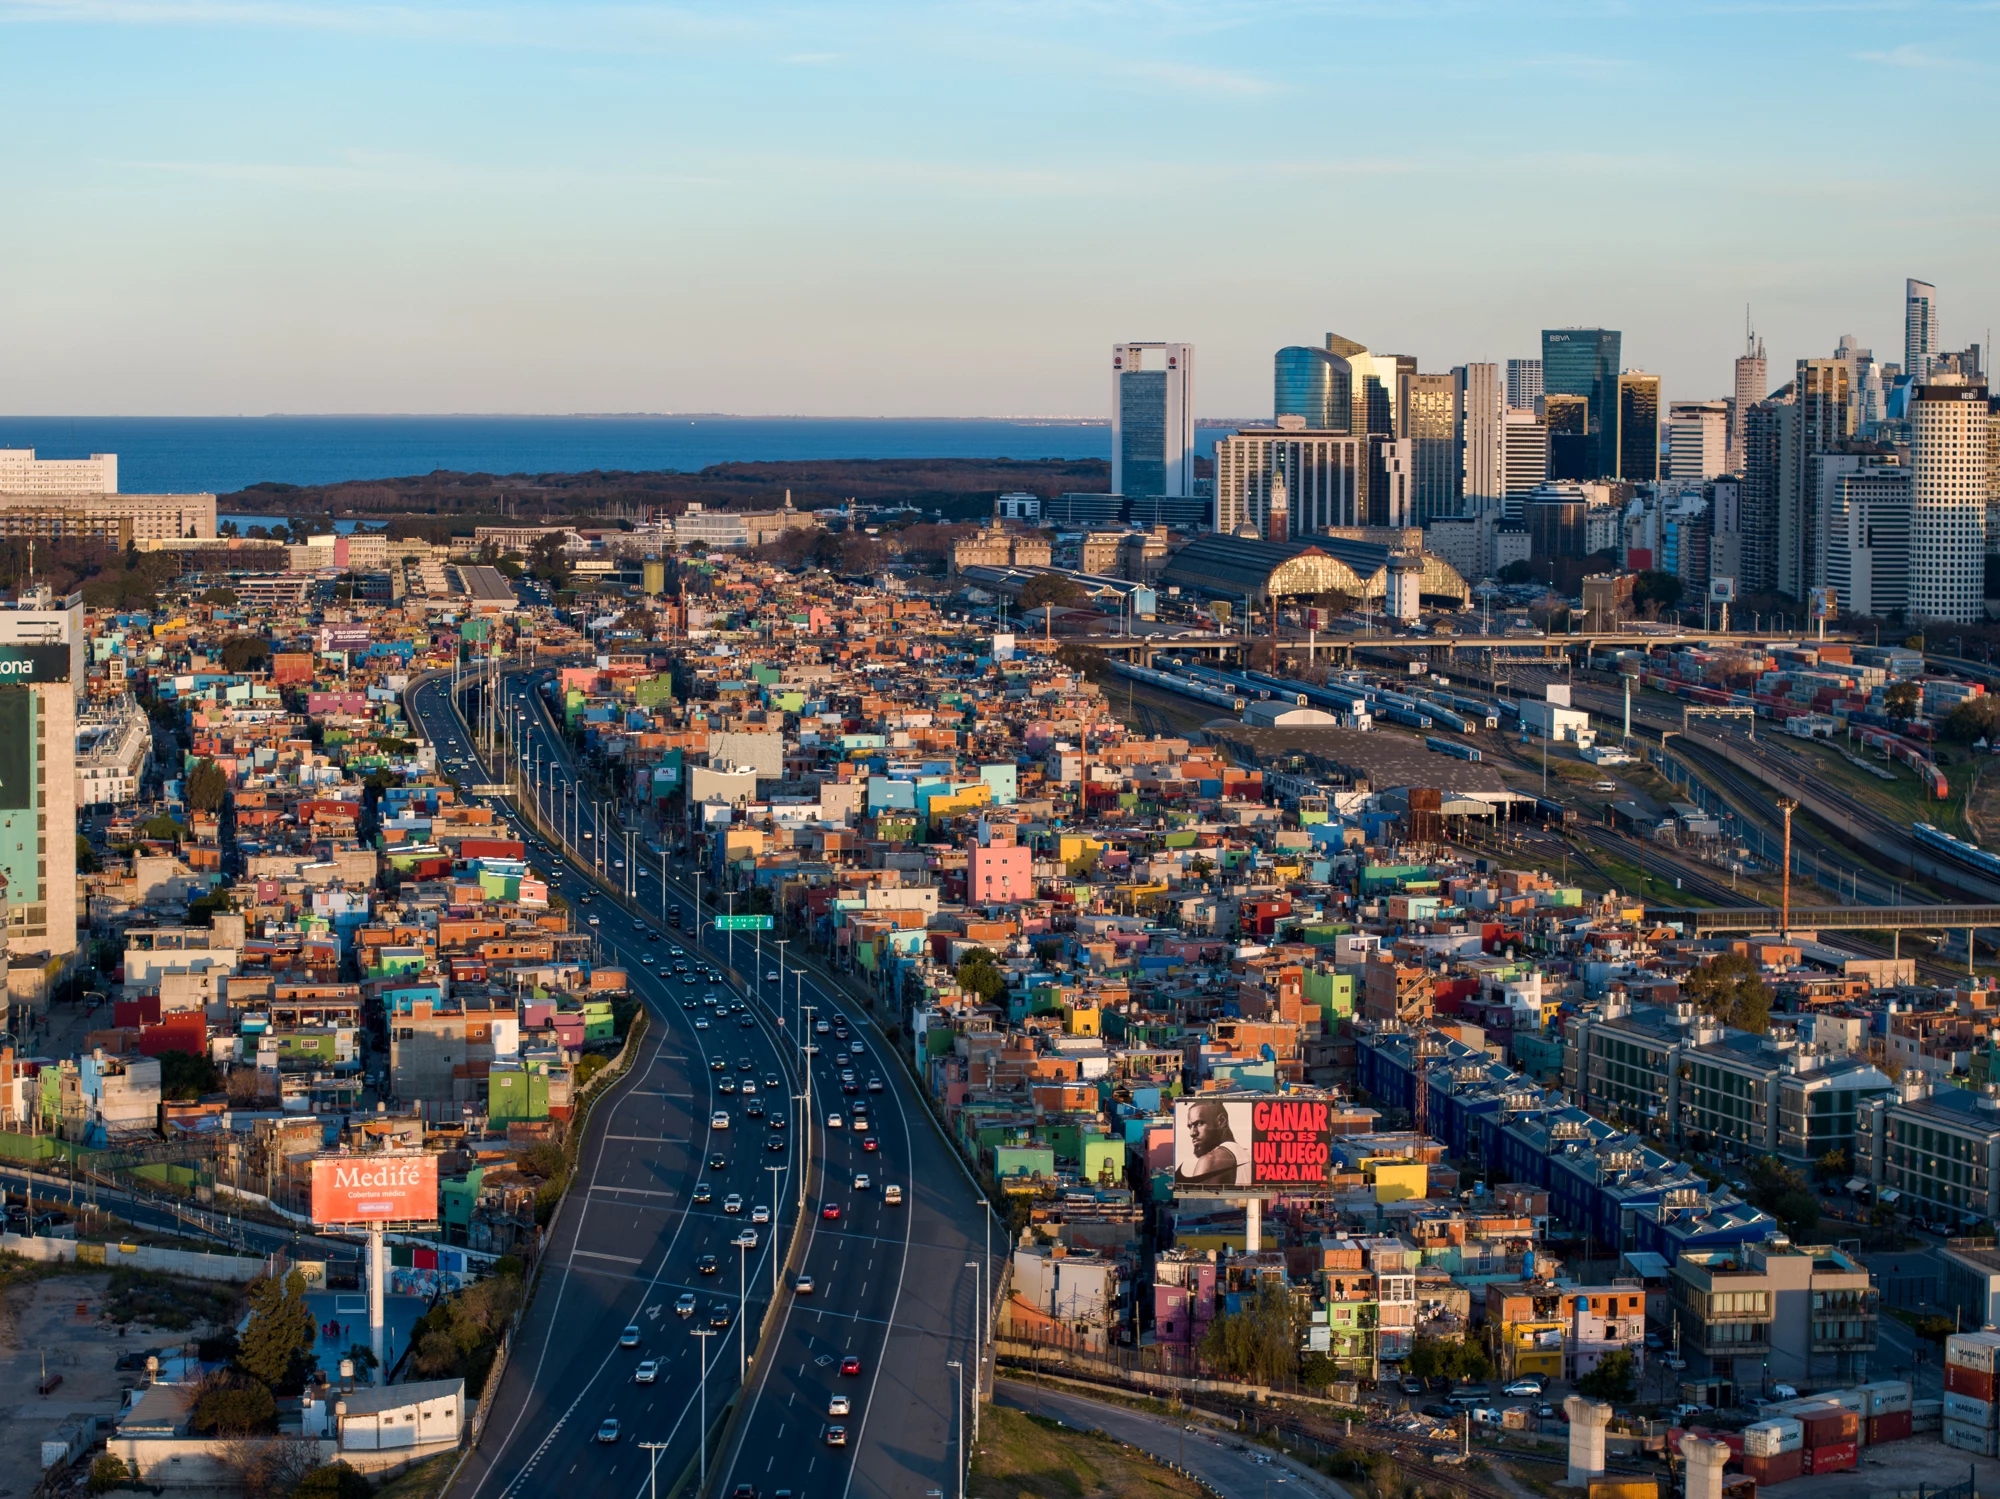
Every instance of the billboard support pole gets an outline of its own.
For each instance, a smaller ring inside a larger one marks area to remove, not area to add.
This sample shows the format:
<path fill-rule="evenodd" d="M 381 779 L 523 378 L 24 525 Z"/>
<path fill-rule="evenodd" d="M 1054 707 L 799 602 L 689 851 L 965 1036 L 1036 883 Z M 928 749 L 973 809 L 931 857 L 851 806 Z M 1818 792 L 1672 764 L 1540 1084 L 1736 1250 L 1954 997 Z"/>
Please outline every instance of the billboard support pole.
<path fill-rule="evenodd" d="M 1244 1198 L 1246 1213 L 1246 1254 L 1253 1254 L 1261 1251 L 1261 1199 L 1256 1197 Z"/>
<path fill-rule="evenodd" d="M 377 1364 L 376 1383 L 386 1386 L 388 1373 L 385 1363 L 385 1285 L 386 1251 L 383 1231 L 379 1224 L 370 1225 L 368 1240 L 369 1268 L 369 1304 L 370 1346 Z"/>

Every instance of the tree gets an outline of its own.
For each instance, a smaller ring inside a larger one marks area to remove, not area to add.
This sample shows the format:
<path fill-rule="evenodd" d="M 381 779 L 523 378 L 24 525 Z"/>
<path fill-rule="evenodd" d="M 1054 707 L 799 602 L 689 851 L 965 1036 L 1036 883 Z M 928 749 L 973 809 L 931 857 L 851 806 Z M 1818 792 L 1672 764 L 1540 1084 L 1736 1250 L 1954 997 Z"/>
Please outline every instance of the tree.
<path fill-rule="evenodd" d="M 224 586 L 210 587 L 199 596 L 199 602 L 210 605 L 223 606 L 234 606 L 238 601 L 238 596 L 234 589 Z"/>
<path fill-rule="evenodd" d="M 1632 1400 L 1634 1392 L 1635 1358 L 1631 1352 L 1621 1349 L 1604 1355 L 1590 1372 L 1576 1380 L 1575 1387 L 1578 1393 L 1600 1400 L 1618 1402 Z"/>
<path fill-rule="evenodd" d="M 1848 1171 L 1848 1158 L 1846 1152 L 1838 1147 L 1813 1162 L 1813 1169 L 1816 1175 L 1829 1179 L 1841 1177 Z"/>
<path fill-rule="evenodd" d="M 957 968 L 955 976 L 961 988 L 989 1003 L 997 1002 L 1006 989 L 1006 977 L 991 952 L 983 948 L 975 948 L 966 954 Z"/>
<path fill-rule="evenodd" d="M 175 1049 L 159 1052 L 157 1059 L 160 1064 L 162 1098 L 171 1101 L 192 1101 L 221 1090 L 222 1080 L 219 1068 L 206 1057 Z"/>
<path fill-rule="evenodd" d="M 232 673 L 248 672 L 257 663 L 268 662 L 271 655 L 271 649 L 268 641 L 260 637 L 251 635 L 238 635 L 224 641 L 221 656 L 224 667 Z"/>
<path fill-rule="evenodd" d="M 344 1460 L 317 1468 L 306 1474 L 292 1491 L 291 1499 L 368 1499 L 374 1490 L 368 1480 Z"/>
<path fill-rule="evenodd" d="M 1024 612 L 1048 605 L 1063 608 L 1075 607 L 1086 601 L 1087 596 L 1081 586 L 1072 579 L 1056 573 L 1041 573 L 1030 579 L 1019 596 L 1019 608 Z"/>
<path fill-rule="evenodd" d="M 89 1476 L 89 1492 L 95 1495 L 126 1487 L 131 1482 L 132 1474 L 122 1459 L 114 1455 L 106 1454 L 93 1463 Z"/>
<path fill-rule="evenodd" d="M 1533 581 L 1533 572 L 1528 562 L 1524 560 L 1515 560 L 1502 567 L 1496 575 L 1498 581 L 1504 584 L 1513 585 L 1525 584 Z"/>
<path fill-rule="evenodd" d="M 1443 1377 L 1455 1379 L 1486 1379 L 1492 1375 L 1492 1363 L 1484 1347 L 1469 1340 L 1418 1337 L 1405 1365 L 1410 1373 L 1420 1378 Z"/>
<path fill-rule="evenodd" d="M 185 795 L 188 805 L 200 811 L 215 812 L 220 810 L 228 794 L 229 784 L 227 775 L 212 759 L 204 758 L 198 762 L 189 776 Z"/>
<path fill-rule="evenodd" d="M 305 1301 L 306 1283 L 300 1272 L 293 1271 L 280 1280 L 270 1277 L 257 1284 L 250 1293 L 251 1316 L 243 1332 L 238 1367 L 271 1388 L 287 1392 L 296 1392 L 316 1362 L 313 1351 L 317 1330 L 315 1320 Z"/>
<path fill-rule="evenodd" d="M 101 864 L 87 837 L 80 833 L 76 837 L 76 865 L 78 872 L 86 874 L 100 872 Z"/>
<path fill-rule="evenodd" d="M 1990 742 L 2000 735 L 2000 696 L 1982 694 L 1962 700 L 1946 718 L 1942 727 L 1945 737 L 1965 744 L 1984 738 Z"/>
<path fill-rule="evenodd" d="M 1674 574 L 1655 570 L 1638 573 L 1633 586 L 1633 601 L 1635 606 L 1653 605 L 1656 613 L 1671 610 L 1679 603 L 1684 593 L 1684 586 L 1680 578 Z"/>
<path fill-rule="evenodd" d="M 1886 690 L 1884 700 L 1887 716 L 1894 721 L 1906 721 L 1915 715 L 1921 707 L 1922 689 L 1917 683 L 1905 681 L 1892 684 Z"/>
<path fill-rule="evenodd" d="M 1289 1293 L 1279 1281 L 1262 1278 L 1255 1292 L 1242 1295 L 1238 1313 L 1225 1313 L 1212 1322 L 1201 1347 L 1205 1360 L 1229 1377 L 1267 1386 L 1295 1377 L 1299 1336 L 1297 1310 Z"/>
<path fill-rule="evenodd" d="M 276 1425 L 276 1404 L 270 1388 L 260 1380 L 237 1373 L 225 1371 L 205 1379 L 190 1413 L 190 1429 L 201 1435 L 240 1438 L 271 1431 Z"/>
<path fill-rule="evenodd" d="M 1725 952 L 1682 978 L 1680 991 L 1703 1011 L 1738 1029 L 1760 1033 L 1768 1032 L 1772 996 L 1753 961 L 1743 954 Z"/>

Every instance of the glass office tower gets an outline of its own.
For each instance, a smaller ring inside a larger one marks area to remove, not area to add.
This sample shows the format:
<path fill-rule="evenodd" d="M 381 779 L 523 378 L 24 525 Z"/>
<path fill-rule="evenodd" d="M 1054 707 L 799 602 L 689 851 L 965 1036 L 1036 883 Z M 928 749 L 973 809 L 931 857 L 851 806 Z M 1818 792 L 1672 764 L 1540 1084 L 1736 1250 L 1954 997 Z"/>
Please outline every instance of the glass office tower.
<path fill-rule="evenodd" d="M 1114 345 L 1112 404 L 1112 492 L 1135 497 L 1190 497 L 1194 491 L 1194 447 L 1191 344 L 1133 343 Z"/>
<path fill-rule="evenodd" d="M 1288 346 L 1275 353 L 1274 417 L 1295 416 L 1302 418 L 1309 430 L 1341 432 L 1347 430 L 1350 399 L 1348 369 L 1327 350 L 1308 346 Z"/>
<path fill-rule="evenodd" d="M 1617 478 L 1635 482 L 1657 482 L 1659 475 L 1660 377 L 1633 370 L 1619 375 L 1617 415 Z"/>
<path fill-rule="evenodd" d="M 1623 335 L 1617 330 L 1575 328 L 1542 331 L 1543 392 L 1585 397 L 1587 433 L 1594 440 L 1590 447 L 1590 479 L 1613 476 L 1618 473 L 1616 398 Z"/>

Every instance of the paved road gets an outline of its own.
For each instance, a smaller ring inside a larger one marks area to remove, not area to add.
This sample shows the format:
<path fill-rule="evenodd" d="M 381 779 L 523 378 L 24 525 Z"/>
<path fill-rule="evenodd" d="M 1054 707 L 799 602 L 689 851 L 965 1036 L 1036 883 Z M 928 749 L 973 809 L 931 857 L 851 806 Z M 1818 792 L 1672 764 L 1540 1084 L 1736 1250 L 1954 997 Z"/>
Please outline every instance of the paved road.
<path fill-rule="evenodd" d="M 1923 1339 L 1887 1312 L 1891 1291 L 1885 1282 L 1907 1279 L 1919 1293 L 1927 1292 L 1926 1279 L 1942 1288 L 1944 1264 L 1933 1248 L 1867 1255 L 1865 1263 L 1883 1289 L 1883 1309 L 1877 1323 L 1877 1349 L 1869 1358 L 1870 1378 L 1911 1378 L 1915 1399 L 1941 1399 L 1943 1394 L 1942 1347 Z M 1940 1295 L 1927 1295 L 1921 1304 L 1903 1303 L 1909 1311 L 1950 1315 L 1950 1308 L 1942 1305 Z"/>
<path fill-rule="evenodd" d="M 584 1486 L 593 1492 L 639 1494 L 647 1487 L 649 1456 L 637 1442 L 665 1442 L 658 1464 L 672 1481 L 694 1459 L 705 1410 L 711 1422 L 735 1389 L 746 1333 L 751 1340 L 772 1296 L 773 1271 L 796 1197 L 796 1151 L 788 1101 L 794 1089 L 791 1051 L 762 1014 L 724 1014 L 703 997 L 735 998 L 726 982 L 698 974 L 699 960 L 604 898 L 584 903 L 589 887 L 573 870 L 551 881 L 586 919 L 606 961 L 622 964 L 653 1019 L 632 1068 L 593 1112 L 574 1184 L 545 1247 L 538 1292 L 515 1345 L 480 1444 L 461 1471 L 454 1491 L 465 1499 L 535 1499 Z M 475 785 L 489 780 L 448 701 L 445 682 L 432 680 L 412 691 L 413 718 L 445 761 Z M 535 833 L 516 823 L 537 868 L 556 862 Z M 642 1359 L 659 1362 L 657 1382 L 641 1385 L 634 1376 Z M 779 1208 L 778 1225 L 750 1223 L 759 1204 Z M 746 1227 L 756 1228 L 756 1248 L 740 1252 L 731 1241 Z M 716 1090 L 723 1077 L 758 1088 L 752 1096 Z M 620 1421 L 620 1441 L 596 1440 L 606 1419 Z M 639 1327 L 638 1347 L 619 1346 L 626 1325 Z M 680 1316 L 675 1305 L 684 1293 L 695 1298 L 693 1314 Z M 742 1198 L 742 1212 L 724 1212 L 730 1193 Z M 714 1127 L 716 1109 L 729 1112 L 728 1128 Z M 689 967 L 685 982 L 671 967 L 677 957 Z M 693 1335 L 713 1323 L 717 1335 L 704 1341 Z M 702 1256 L 715 1256 L 714 1272 L 701 1269 Z"/>
<path fill-rule="evenodd" d="M 814 1282 L 810 1294 L 792 1296 L 751 1379 L 750 1400 L 711 1491 L 726 1494 L 745 1484 L 766 1495 L 787 1489 L 795 1499 L 869 1499 L 954 1491 L 958 1428 L 952 1359 L 972 1369 L 977 1265 L 990 1252 L 985 1283 L 994 1286 L 1005 1252 L 1004 1233 L 988 1234 L 975 1186 L 941 1137 L 896 1058 L 887 1055 L 860 1008 L 817 975 L 788 964 L 781 982 L 774 950 L 746 936 L 717 932 L 711 922 L 727 905 L 703 901 L 700 926 L 706 954 L 747 979 L 753 1010 L 796 1044 L 811 1026 L 811 1133 L 821 1178 L 808 1184 L 807 1245 L 802 1270 Z M 692 875 L 592 821 L 590 808 L 565 794 L 576 849 L 635 890 L 640 904 L 695 925 Z M 509 675 L 506 700 L 517 727 L 517 756 L 525 756 L 553 822 L 552 785 L 577 785 L 576 769 L 535 691 L 550 673 L 531 669 Z M 902 1206 L 885 1204 L 881 1187 L 892 1181 L 904 1189 Z M 846 1446 L 827 1444 L 831 1425 L 846 1427 Z M 849 1399 L 849 1415 L 828 1415 L 836 1394 Z M 856 1103 L 866 1108 L 868 1129 L 851 1127 Z M 841 1375 L 843 1359 L 857 1358 L 859 1374 Z M 828 1205 L 840 1208 L 837 1221 L 822 1216 Z"/>
<path fill-rule="evenodd" d="M 995 1382 L 994 1403 L 1059 1420 L 1072 1427 L 1100 1431 L 1193 1472 L 1228 1499 L 1328 1499 L 1348 1499 L 1347 1491 L 1339 1484 L 1203 1423 L 1176 1423 L 1084 1397 L 1002 1378 Z"/>

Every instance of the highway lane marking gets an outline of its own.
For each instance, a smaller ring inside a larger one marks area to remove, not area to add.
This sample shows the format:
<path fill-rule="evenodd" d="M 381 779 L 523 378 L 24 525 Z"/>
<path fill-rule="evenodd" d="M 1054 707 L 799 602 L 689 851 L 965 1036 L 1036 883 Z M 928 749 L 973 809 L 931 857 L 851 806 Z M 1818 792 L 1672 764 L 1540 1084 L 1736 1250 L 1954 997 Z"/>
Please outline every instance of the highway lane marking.
<path fill-rule="evenodd" d="M 644 1257 L 632 1257 L 573 1248 L 571 1252 L 572 1257 L 585 1257 L 608 1260 L 635 1265 L 645 1263 Z"/>
<path fill-rule="evenodd" d="M 681 1195 L 677 1192 L 653 1189 L 635 1188 L 617 1185 L 607 1185 L 589 1188 L 590 1192 L 611 1192 L 624 1194 L 672 1198 Z"/>
<path fill-rule="evenodd" d="M 662 1136 L 616 1135 L 607 1135 L 601 1137 L 604 1141 L 636 1142 L 661 1145 L 671 1145 L 688 1146 L 693 1143 L 692 1139 L 676 1139 Z"/>

